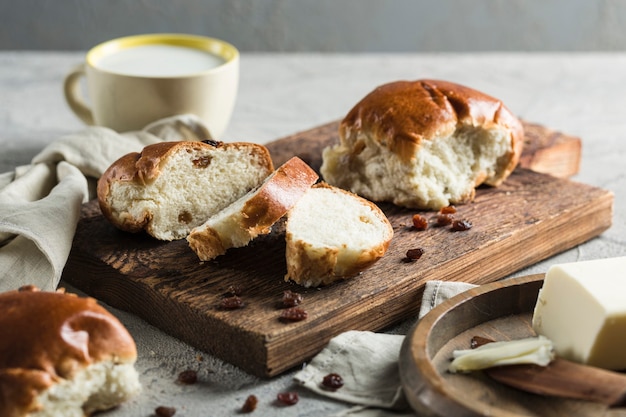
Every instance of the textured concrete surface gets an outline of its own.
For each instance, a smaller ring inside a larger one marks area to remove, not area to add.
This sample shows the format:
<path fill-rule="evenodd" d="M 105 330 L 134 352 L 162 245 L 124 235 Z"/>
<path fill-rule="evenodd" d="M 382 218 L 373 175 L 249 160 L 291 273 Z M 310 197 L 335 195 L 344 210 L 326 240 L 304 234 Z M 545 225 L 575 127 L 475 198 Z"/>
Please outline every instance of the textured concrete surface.
<path fill-rule="evenodd" d="M 281 54 L 258 54 L 244 53 L 242 57 L 240 94 L 231 124 L 222 140 L 247 140 L 261 143 L 340 118 L 363 96 L 379 84 L 399 79 L 440 78 L 467 84 L 504 100 L 513 111 L 525 119 L 580 136 L 583 141 L 583 156 L 581 170 L 574 180 L 611 190 L 615 193 L 614 226 L 600 237 L 515 274 L 544 272 L 551 263 L 626 255 L 626 166 L 623 161 L 626 150 L 626 118 L 622 115 L 626 105 L 626 54 L 371 54 L 367 55 Z M 349 408 L 346 404 L 323 399 L 300 389 L 301 401 L 294 407 L 277 407 L 274 401 L 277 393 L 293 388 L 291 378 L 294 371 L 270 380 L 259 379 L 168 336 L 135 316 L 113 309 L 135 337 L 139 350 L 138 366 L 144 390 L 141 395 L 118 409 L 102 415 L 114 417 L 150 416 L 159 404 L 178 408 L 177 415 L 189 417 L 236 415 L 248 394 L 255 394 L 261 400 L 255 416 L 328 416 Z M 2 52 L 0 56 L 0 173 L 28 162 L 45 145 L 61 135 L 80 130 L 83 126 L 64 103 L 61 86 L 64 74 L 83 59 L 81 53 Z M 175 382 L 178 373 L 187 369 L 198 370 L 200 383 L 183 387 Z M 388 330 L 395 333 L 406 333 L 411 321 Z"/>

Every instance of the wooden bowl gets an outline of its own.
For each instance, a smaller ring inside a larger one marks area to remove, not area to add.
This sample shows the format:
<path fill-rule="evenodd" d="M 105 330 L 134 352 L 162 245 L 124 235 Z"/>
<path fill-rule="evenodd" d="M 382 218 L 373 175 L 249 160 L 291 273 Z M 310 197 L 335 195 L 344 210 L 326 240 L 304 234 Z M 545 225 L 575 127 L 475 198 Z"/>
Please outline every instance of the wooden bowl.
<path fill-rule="evenodd" d="M 446 371 L 454 349 L 469 349 L 472 336 L 481 336 L 496 340 L 510 340 L 535 336 L 531 325 L 532 313 L 545 275 L 540 274 L 500 281 L 477 287 L 445 301 L 422 318 L 406 337 L 400 353 L 400 372 L 406 397 L 413 409 L 422 415 L 453 416 L 496 416 L 500 417 L 535 416 L 547 417 L 554 416 L 626 416 L 626 409 L 610 409 L 604 405 L 585 401 L 569 400 L 532 394 L 508 387 L 489 378 L 481 372 L 466 374 L 453 374 Z"/>

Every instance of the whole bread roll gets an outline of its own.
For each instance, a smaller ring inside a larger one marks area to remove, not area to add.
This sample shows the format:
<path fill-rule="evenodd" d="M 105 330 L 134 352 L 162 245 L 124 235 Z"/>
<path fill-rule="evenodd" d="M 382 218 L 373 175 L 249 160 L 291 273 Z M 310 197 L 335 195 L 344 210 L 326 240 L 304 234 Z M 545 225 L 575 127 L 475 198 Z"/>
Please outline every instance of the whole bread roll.
<path fill-rule="evenodd" d="M 365 97 L 347 114 L 340 124 L 340 144 L 324 149 L 321 173 L 326 182 L 351 191 L 374 201 L 388 201 L 404 207 L 436 210 L 451 204 L 471 203 L 475 195 L 475 188 L 482 184 L 498 187 L 515 169 L 522 151 L 524 134 L 522 124 L 501 101 L 473 89 L 446 81 L 430 80 L 394 82 L 380 86 Z"/>
<path fill-rule="evenodd" d="M 32 287 L 17 291 L 0 293 L 0 415 L 4 417 L 46 417 L 50 416 L 79 417 L 111 408 L 132 397 L 140 391 L 138 376 L 134 366 L 137 354 L 134 340 L 122 324 L 92 298 L 84 298 L 58 292 L 41 292 Z"/>
<path fill-rule="evenodd" d="M 130 232 L 145 231 L 156 239 L 169 241 L 186 237 L 192 229 L 204 223 L 207 219 L 261 184 L 274 168 L 269 152 L 263 145 L 245 142 L 236 143 L 183 141 L 159 143 L 147 146 L 139 153 L 130 153 L 115 161 L 99 179 L 97 190 L 99 204 L 104 216 L 119 229 Z"/>

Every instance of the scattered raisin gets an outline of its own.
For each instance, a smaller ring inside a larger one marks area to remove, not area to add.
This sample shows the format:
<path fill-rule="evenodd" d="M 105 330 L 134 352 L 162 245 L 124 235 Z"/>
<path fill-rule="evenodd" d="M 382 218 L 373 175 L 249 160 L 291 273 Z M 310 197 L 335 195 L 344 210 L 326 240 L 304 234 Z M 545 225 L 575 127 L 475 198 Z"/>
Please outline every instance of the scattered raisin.
<path fill-rule="evenodd" d="M 453 214 L 457 212 L 456 207 L 452 205 L 450 205 L 440 209 L 439 213 L 444 214 Z"/>
<path fill-rule="evenodd" d="M 470 221 L 466 220 L 454 220 L 452 224 L 452 229 L 455 231 L 465 231 L 471 229 L 473 225 Z"/>
<path fill-rule="evenodd" d="M 155 415 L 158 417 L 171 417 L 175 415 L 177 410 L 173 407 L 160 406 L 155 409 Z"/>
<path fill-rule="evenodd" d="M 303 300 L 303 299 L 302 295 L 296 292 L 292 292 L 291 290 L 287 290 L 283 292 L 283 296 L 282 301 L 284 307 L 294 307 L 301 304 Z"/>
<path fill-rule="evenodd" d="M 220 302 L 220 309 L 227 310 L 233 310 L 241 308 L 243 308 L 245 304 L 244 303 L 242 299 L 238 296 L 230 296 L 232 297 L 227 297 L 222 299 Z"/>
<path fill-rule="evenodd" d="M 249 395 L 245 401 L 242 407 L 241 411 L 245 413 L 248 413 L 252 412 L 256 409 L 258 401 L 257 397 L 254 395 Z"/>
<path fill-rule="evenodd" d="M 418 214 L 414 214 L 412 218 L 413 226 L 416 230 L 422 231 L 427 229 L 428 227 L 428 220 L 423 216 Z"/>
<path fill-rule="evenodd" d="M 178 222 L 181 223 L 189 224 L 193 220 L 193 216 L 188 211 L 184 211 L 178 214 Z"/>
<path fill-rule="evenodd" d="M 295 392 L 285 392 L 277 394 L 277 400 L 281 403 L 285 405 L 290 406 L 294 405 L 299 401 L 299 397 L 297 393 Z"/>
<path fill-rule="evenodd" d="M 178 374 L 178 376 L 177 381 L 182 384 L 187 385 L 191 385 L 196 383 L 197 381 L 197 372 L 194 370 L 186 370 Z"/>
<path fill-rule="evenodd" d="M 478 336 L 473 336 L 470 342 L 470 346 L 472 350 L 486 344 L 493 342 L 493 340 L 484 337 Z"/>
<path fill-rule="evenodd" d="M 207 140 L 202 140 L 202 143 L 208 144 L 215 147 L 219 146 L 221 143 L 220 141 L 216 141 L 212 139 L 205 139 Z"/>
<path fill-rule="evenodd" d="M 192 163 L 194 167 L 199 168 L 205 168 L 209 166 L 211 162 L 211 157 L 207 156 L 202 156 L 195 159 L 192 159 Z"/>
<path fill-rule="evenodd" d="M 308 313 L 304 309 L 296 307 L 292 307 L 282 311 L 280 317 L 281 321 L 288 321 L 293 322 L 305 320 L 308 316 Z"/>
<path fill-rule="evenodd" d="M 440 226 L 444 226 L 449 225 L 453 222 L 454 218 L 453 214 L 447 213 L 441 213 L 437 215 L 437 224 Z"/>
<path fill-rule="evenodd" d="M 407 250 L 406 255 L 405 261 L 408 262 L 413 262 L 419 259 L 420 259 L 424 252 L 425 251 L 421 248 L 413 248 L 415 249 L 411 249 Z"/>
<path fill-rule="evenodd" d="M 342 387 L 344 384 L 343 378 L 339 375 L 335 373 L 330 373 L 323 378 L 322 385 L 325 388 L 333 391 L 338 389 Z"/>

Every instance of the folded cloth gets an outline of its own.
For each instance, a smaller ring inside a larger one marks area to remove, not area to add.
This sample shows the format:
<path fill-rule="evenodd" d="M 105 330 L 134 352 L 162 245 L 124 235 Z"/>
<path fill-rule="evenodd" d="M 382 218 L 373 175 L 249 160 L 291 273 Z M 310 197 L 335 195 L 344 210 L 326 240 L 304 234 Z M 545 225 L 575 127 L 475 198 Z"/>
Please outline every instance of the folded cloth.
<path fill-rule="evenodd" d="M 295 377 L 298 382 L 316 393 L 332 397 L 341 400 L 356 404 L 397 409 L 406 409 L 406 404 L 398 385 L 399 379 L 397 365 L 400 349 L 404 336 L 387 334 L 383 335 L 364 331 L 348 331 L 337 336 L 330 341 L 326 348 L 322 351 L 301 371 Z M 322 385 L 323 377 L 332 373 L 336 373 L 343 379 L 344 385 L 339 389 L 332 391 Z"/>
<path fill-rule="evenodd" d="M 202 140 L 211 138 L 206 127 L 193 115 L 182 115 L 156 121 L 140 131 L 121 133 L 102 127 L 89 127 L 80 132 L 63 137 L 53 142 L 34 157 L 31 164 L 19 167 L 15 171 L 0 175 L 0 285 L 0 291 L 15 289 L 23 285 L 32 284 L 44 290 L 52 290 L 57 287 L 71 248 L 73 238 L 80 215 L 81 204 L 95 197 L 95 186 L 97 179 L 115 160 L 128 153 L 139 151 L 146 145 L 163 141 Z"/>
<path fill-rule="evenodd" d="M 388 334 L 363 331 L 349 331 L 338 335 L 329 341 L 328 345 L 294 376 L 295 381 L 305 387 L 321 395 L 354 404 L 354 407 L 334 416 L 356 416 L 360 417 L 407 416 L 413 415 L 403 394 L 399 372 L 398 363 L 400 348 L 404 339 L 403 335 Z M 418 319 L 424 316 L 437 305 L 451 297 L 476 286 L 468 283 L 437 281 L 426 282 Z M 337 373 L 342 377 L 344 384 L 341 388 L 333 391 L 324 388 L 322 382 L 325 376 L 332 373 Z"/>

